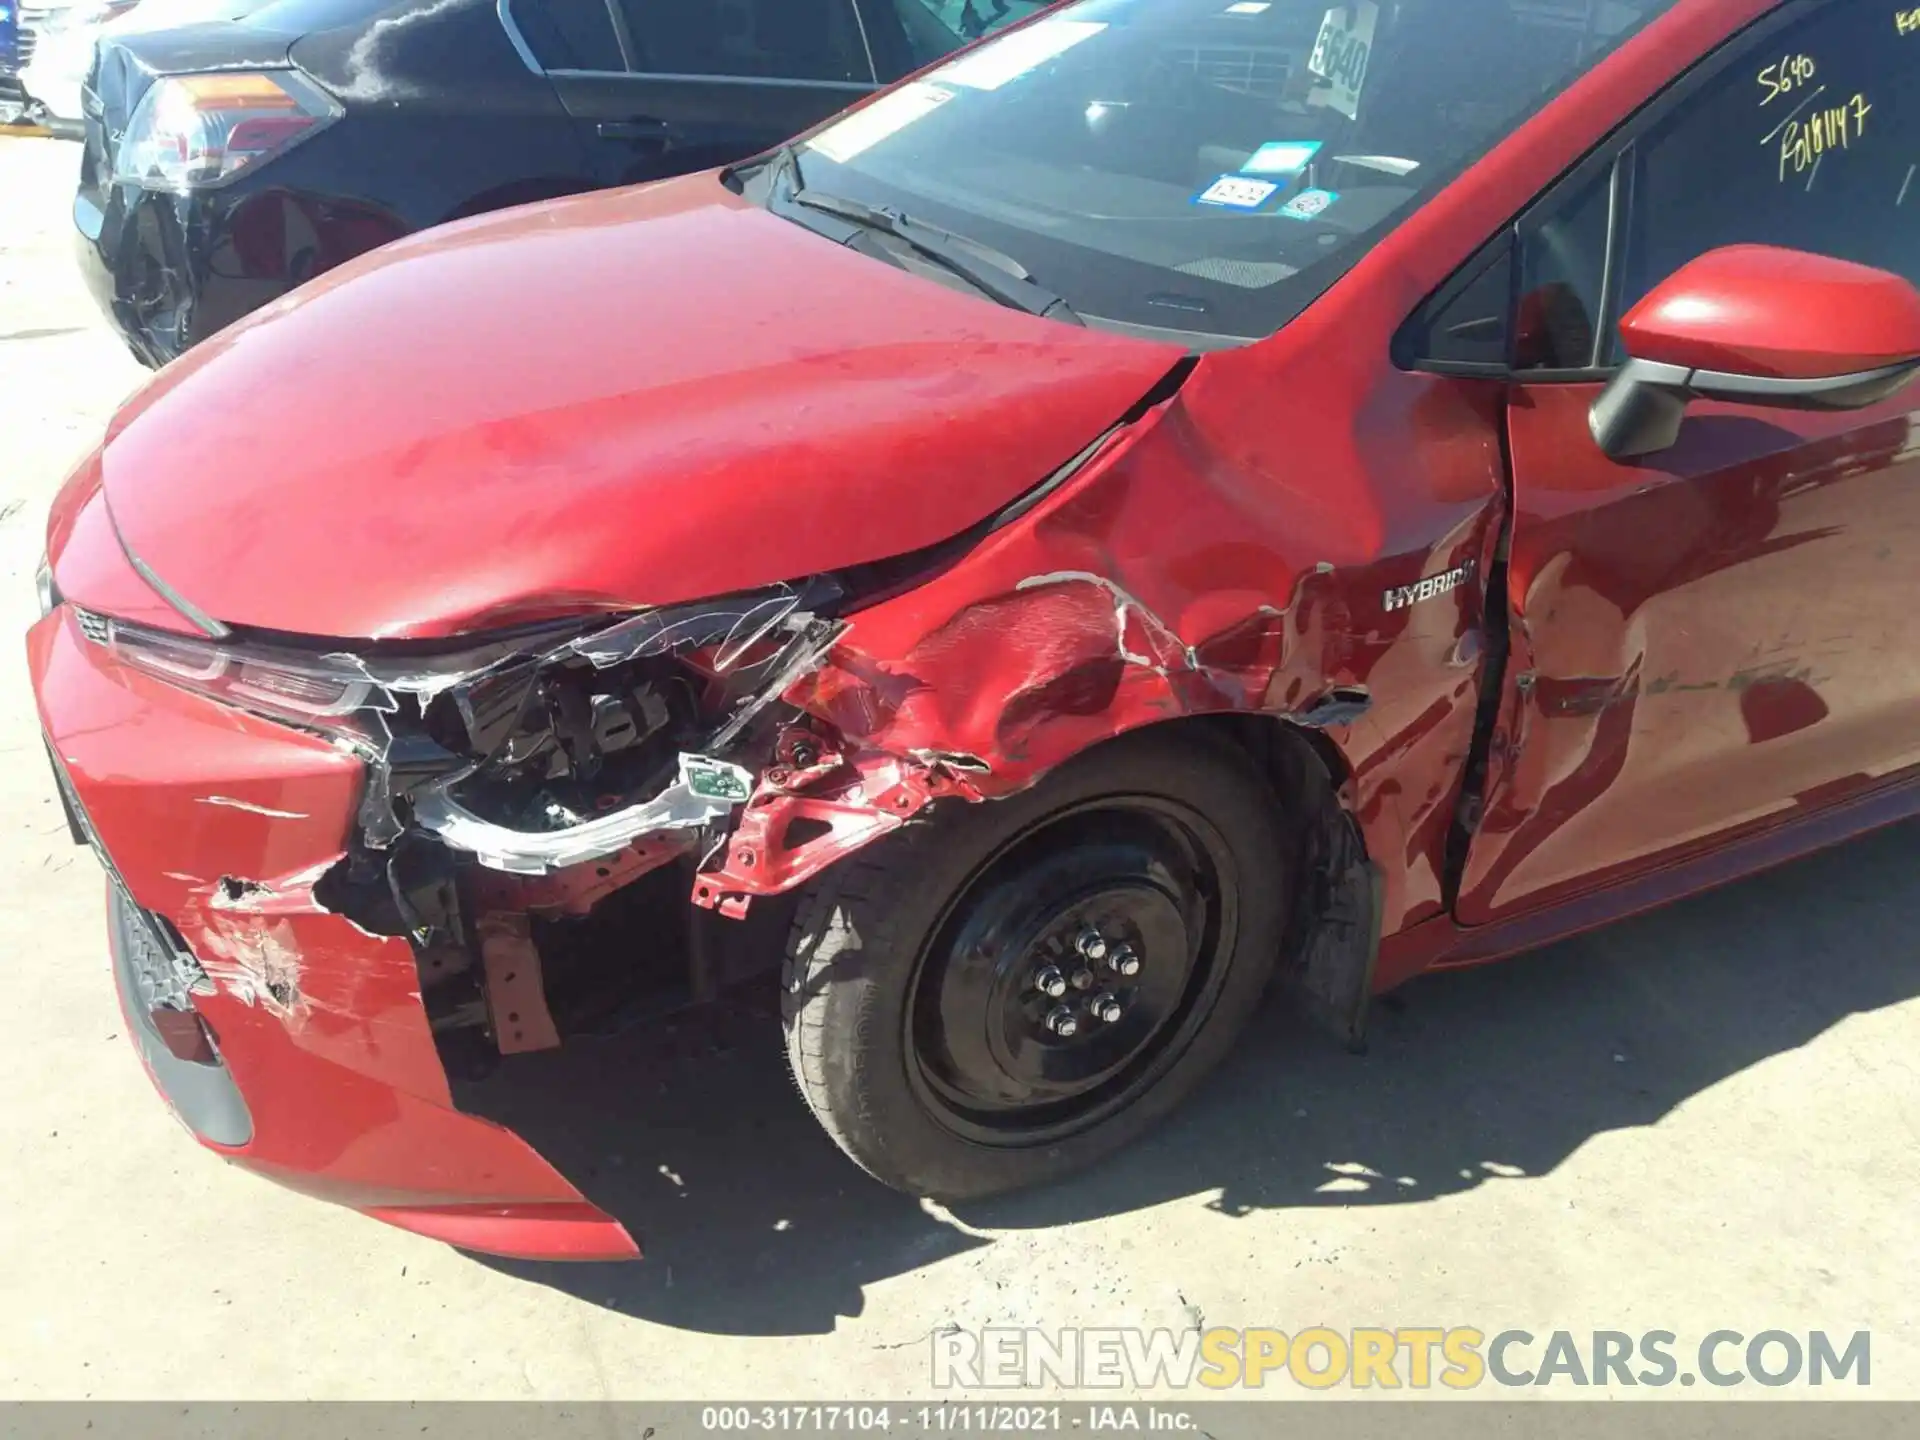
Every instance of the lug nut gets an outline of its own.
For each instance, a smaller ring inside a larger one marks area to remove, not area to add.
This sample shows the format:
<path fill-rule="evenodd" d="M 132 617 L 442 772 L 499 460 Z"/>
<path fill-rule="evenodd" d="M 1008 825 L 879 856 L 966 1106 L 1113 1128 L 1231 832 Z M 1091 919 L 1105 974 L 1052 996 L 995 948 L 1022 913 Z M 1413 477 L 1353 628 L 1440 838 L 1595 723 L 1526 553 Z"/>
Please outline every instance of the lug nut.
<path fill-rule="evenodd" d="M 1116 948 L 1108 960 L 1109 968 L 1122 977 L 1131 978 L 1139 974 L 1142 967 L 1140 959 L 1130 947 L 1122 945 Z"/>
<path fill-rule="evenodd" d="M 1047 966 L 1037 972 L 1033 979 L 1034 989 L 1052 998 L 1058 998 L 1066 994 L 1068 987 L 1067 979 L 1056 967 Z"/>
<path fill-rule="evenodd" d="M 1077 938 L 1076 947 L 1080 955 L 1089 961 L 1098 963 L 1107 956 L 1109 949 L 1107 942 L 1097 929 L 1090 927 L 1083 929 Z"/>
<path fill-rule="evenodd" d="M 1063 1005 L 1055 1007 L 1048 1015 L 1045 1022 L 1049 1031 L 1062 1038 L 1072 1038 L 1079 1030 L 1079 1021 L 1071 1009 Z"/>
<path fill-rule="evenodd" d="M 1109 994 L 1097 997 L 1091 1004 L 1092 1014 L 1104 1023 L 1110 1024 L 1117 1023 L 1124 1016 L 1124 1009 L 1117 998 Z"/>

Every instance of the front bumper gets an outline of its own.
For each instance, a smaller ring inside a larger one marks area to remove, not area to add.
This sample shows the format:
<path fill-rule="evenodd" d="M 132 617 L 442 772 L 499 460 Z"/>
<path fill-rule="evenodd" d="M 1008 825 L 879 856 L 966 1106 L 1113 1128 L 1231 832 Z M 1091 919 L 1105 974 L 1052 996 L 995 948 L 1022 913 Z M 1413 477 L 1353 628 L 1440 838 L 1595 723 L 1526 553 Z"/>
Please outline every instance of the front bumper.
<path fill-rule="evenodd" d="M 235 712 L 123 668 L 81 634 L 72 606 L 61 606 L 28 632 L 29 660 L 44 732 L 83 824 L 115 875 L 108 904 L 115 966 L 131 1032 L 157 1086 L 205 1146 L 280 1183 L 458 1246 L 525 1259 L 633 1259 L 639 1252 L 623 1226 L 596 1208 L 513 1132 L 455 1109 L 425 1010 L 414 953 L 406 941 L 368 934 L 317 901 L 313 887 L 344 853 L 364 778 L 362 763 L 319 739 Z M 188 953 L 180 963 L 203 979 L 186 989 L 216 1051 L 210 1064 L 177 1059 L 152 1023 L 150 977 L 166 973 L 168 926 Z"/>
<path fill-rule="evenodd" d="M 73 202 L 77 261 L 84 285 L 138 361 L 150 369 L 159 369 L 204 337 L 200 308 L 202 277 L 195 269 L 188 239 L 196 222 L 195 198 L 153 194 L 125 185 L 83 186 Z"/>
<path fill-rule="evenodd" d="M 35 126 L 33 133 L 40 133 L 38 118 L 42 109 L 31 97 L 17 76 L 0 63 L 0 127 L 16 134 Z"/>
<path fill-rule="evenodd" d="M 408 233 L 410 226 L 393 213 L 372 204 L 301 188 L 302 165 L 326 160 L 344 122 L 287 157 L 276 157 L 222 187 L 179 194 L 113 181 L 103 119 L 96 115 L 81 127 L 87 146 L 72 210 L 80 269 L 89 291 L 141 364 L 156 369 L 317 276 Z"/>

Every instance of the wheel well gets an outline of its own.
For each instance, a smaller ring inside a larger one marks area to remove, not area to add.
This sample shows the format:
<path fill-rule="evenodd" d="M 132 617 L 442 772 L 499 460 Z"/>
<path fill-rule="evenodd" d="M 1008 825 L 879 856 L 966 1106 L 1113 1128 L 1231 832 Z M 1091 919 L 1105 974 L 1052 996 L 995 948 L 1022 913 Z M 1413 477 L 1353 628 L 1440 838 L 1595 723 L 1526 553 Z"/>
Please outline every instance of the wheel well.
<path fill-rule="evenodd" d="M 1235 714 L 1175 721 L 1171 724 L 1199 726 L 1229 740 L 1256 762 L 1283 803 L 1287 823 L 1305 828 L 1319 828 L 1346 815 L 1340 800 L 1340 790 L 1352 776 L 1344 757 L 1324 734 L 1266 714 Z"/>
<path fill-rule="evenodd" d="M 1380 869 L 1368 857 L 1361 829 L 1343 804 L 1341 792 L 1353 776 L 1344 758 L 1324 733 L 1260 714 L 1212 717 L 1179 723 L 1207 725 L 1248 754 L 1267 776 L 1280 803 L 1280 816 L 1294 844 L 1293 904 L 1279 976 L 1304 1012 L 1354 1049 L 1362 1046 L 1378 948 L 1383 884 Z"/>
<path fill-rule="evenodd" d="M 586 192 L 596 188 L 591 182 L 576 178 L 543 177 L 514 181 L 481 193 L 463 202 L 445 217 L 447 222 L 463 219 L 523 204 L 530 204 Z"/>

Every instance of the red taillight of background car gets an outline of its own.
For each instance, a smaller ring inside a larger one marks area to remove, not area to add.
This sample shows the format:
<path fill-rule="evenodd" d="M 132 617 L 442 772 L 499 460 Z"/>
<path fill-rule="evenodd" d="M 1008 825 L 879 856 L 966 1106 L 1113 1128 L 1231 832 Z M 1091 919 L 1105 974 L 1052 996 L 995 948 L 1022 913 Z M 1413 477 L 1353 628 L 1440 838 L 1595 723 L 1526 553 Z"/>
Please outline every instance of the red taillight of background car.
<path fill-rule="evenodd" d="M 185 191 L 216 186 L 323 129 L 339 117 L 341 108 L 318 88 L 291 71 L 174 76 L 158 80 L 138 104 L 114 158 L 114 181 L 156 189 Z"/>

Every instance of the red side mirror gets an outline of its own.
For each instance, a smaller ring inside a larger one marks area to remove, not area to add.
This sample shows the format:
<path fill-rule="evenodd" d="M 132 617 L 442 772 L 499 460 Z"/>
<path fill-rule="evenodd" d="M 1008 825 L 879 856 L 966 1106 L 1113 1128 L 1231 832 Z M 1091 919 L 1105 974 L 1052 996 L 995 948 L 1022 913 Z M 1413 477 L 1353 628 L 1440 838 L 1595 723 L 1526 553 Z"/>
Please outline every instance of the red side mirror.
<path fill-rule="evenodd" d="M 1823 256 L 1767 246 L 1738 246 L 1712 251 L 1682 269 L 1650 293 L 1620 322 L 1627 353 L 1635 358 L 1694 369 L 1761 377 L 1811 380 L 1866 372 L 1920 359 L 1920 291 L 1899 275 Z"/>
<path fill-rule="evenodd" d="M 1779 408 L 1850 409 L 1871 406 L 1895 392 L 1920 372 L 1920 291 L 1899 275 L 1827 257 L 1767 246 L 1737 246 L 1713 251 L 1684 267 L 1655 289 L 1620 322 L 1629 359 L 1592 409 L 1594 439 L 1616 460 L 1652 453 L 1676 443 L 1688 401 L 1704 397 Z"/>

